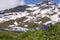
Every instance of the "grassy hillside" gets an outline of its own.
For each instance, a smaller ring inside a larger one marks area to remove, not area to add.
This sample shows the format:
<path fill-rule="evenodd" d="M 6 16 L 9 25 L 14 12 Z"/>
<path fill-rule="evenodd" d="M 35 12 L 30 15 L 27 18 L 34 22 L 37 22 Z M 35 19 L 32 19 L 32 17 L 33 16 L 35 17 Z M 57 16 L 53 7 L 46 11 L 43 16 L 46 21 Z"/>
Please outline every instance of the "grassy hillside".
<path fill-rule="evenodd" d="M 5 31 L 0 31 L 0 40 L 60 40 L 60 23 L 57 23 L 57 24 L 50 26 L 48 30 L 40 30 L 32 32 L 32 31 L 20 33 L 13 32 Z"/>

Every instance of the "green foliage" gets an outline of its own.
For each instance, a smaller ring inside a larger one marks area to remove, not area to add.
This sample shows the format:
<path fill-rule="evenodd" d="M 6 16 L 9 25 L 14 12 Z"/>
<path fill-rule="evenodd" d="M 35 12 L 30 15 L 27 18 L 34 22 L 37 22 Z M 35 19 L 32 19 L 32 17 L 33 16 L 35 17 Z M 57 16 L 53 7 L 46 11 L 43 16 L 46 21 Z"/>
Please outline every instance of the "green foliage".
<path fill-rule="evenodd" d="M 50 26 L 48 30 L 40 30 L 36 31 L 38 30 L 34 31 L 31 31 L 19 33 L 6 31 L 0 31 L 0 40 L 60 40 L 60 23 Z"/>
<path fill-rule="evenodd" d="M 51 19 L 47 17 L 43 17 L 40 21 L 42 21 L 42 23 L 44 23 L 51 20 Z"/>

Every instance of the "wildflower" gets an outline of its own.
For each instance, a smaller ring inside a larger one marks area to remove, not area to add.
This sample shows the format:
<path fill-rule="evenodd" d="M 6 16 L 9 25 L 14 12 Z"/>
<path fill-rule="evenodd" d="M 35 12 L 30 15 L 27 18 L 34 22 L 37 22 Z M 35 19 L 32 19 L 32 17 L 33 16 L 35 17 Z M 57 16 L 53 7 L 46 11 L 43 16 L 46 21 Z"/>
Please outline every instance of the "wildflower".
<path fill-rule="evenodd" d="M 44 28 L 46 30 L 48 30 L 48 25 L 45 25 Z"/>

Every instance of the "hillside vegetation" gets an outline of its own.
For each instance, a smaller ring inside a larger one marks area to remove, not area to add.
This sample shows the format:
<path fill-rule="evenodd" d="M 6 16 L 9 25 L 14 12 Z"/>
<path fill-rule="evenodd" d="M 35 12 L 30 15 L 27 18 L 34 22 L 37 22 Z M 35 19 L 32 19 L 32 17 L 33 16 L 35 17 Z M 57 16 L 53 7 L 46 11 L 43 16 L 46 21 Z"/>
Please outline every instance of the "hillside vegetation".
<path fill-rule="evenodd" d="M 57 23 L 57 24 L 50 26 L 48 30 L 42 30 L 34 31 L 32 32 L 33 31 L 19 33 L 6 31 L 0 31 L 0 40 L 60 40 L 60 23 Z"/>

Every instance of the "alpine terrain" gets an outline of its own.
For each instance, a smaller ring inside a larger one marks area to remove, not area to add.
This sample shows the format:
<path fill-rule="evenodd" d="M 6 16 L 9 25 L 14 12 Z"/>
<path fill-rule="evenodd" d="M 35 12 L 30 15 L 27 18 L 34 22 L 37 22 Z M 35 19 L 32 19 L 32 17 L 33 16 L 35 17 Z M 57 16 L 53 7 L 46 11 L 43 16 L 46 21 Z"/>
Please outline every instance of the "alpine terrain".
<path fill-rule="evenodd" d="M 4 28 L 4 30 L 17 31 L 23 31 L 25 32 L 29 30 L 35 31 L 33 30 L 44 30 L 44 26 L 47 25 L 53 24 L 52 25 L 56 23 L 60 22 L 60 9 L 59 5 L 56 4 L 50 1 L 44 1 L 37 4 L 33 5 L 24 5 L 18 6 L 13 8 L 0 11 L 0 15 L 1 14 L 4 16 L 0 17 L 0 28 Z"/>

